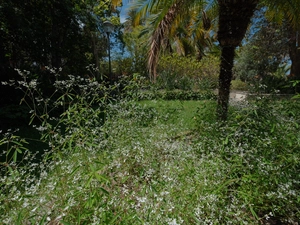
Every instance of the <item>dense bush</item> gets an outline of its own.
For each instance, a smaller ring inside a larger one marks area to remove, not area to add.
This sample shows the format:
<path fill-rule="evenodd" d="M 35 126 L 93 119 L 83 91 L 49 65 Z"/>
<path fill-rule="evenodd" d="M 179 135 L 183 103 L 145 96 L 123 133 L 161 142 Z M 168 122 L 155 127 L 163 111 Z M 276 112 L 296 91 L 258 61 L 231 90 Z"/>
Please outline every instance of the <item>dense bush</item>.
<path fill-rule="evenodd" d="M 213 56 L 209 56 L 205 57 L 200 61 L 190 57 L 185 57 L 174 54 L 161 57 L 158 66 L 158 74 L 159 74 L 157 82 L 158 87 L 169 90 L 177 89 L 186 90 L 190 90 L 197 89 L 204 90 L 211 89 L 217 87 L 218 76 L 219 68 L 219 60 Z"/>
<path fill-rule="evenodd" d="M 151 100 L 155 99 L 170 100 L 201 100 L 216 99 L 216 95 L 211 91 L 207 91 L 187 90 L 171 90 L 167 91 L 163 90 L 157 90 L 155 91 L 143 91 L 139 92 L 138 96 L 138 100 Z"/>
<path fill-rule="evenodd" d="M 248 85 L 247 83 L 242 81 L 238 79 L 234 80 L 232 80 L 231 85 L 231 89 L 233 90 L 248 91 L 249 89 Z"/>
<path fill-rule="evenodd" d="M 119 93 L 119 97 L 134 100 L 152 100 L 156 99 L 169 100 L 203 100 L 214 99 L 217 97 L 212 90 L 208 89 L 187 90 L 179 89 L 165 90 L 157 89 L 156 83 L 151 85 L 147 79 L 139 74 L 135 73 L 133 76 L 122 76 L 119 81 L 118 84 Z"/>

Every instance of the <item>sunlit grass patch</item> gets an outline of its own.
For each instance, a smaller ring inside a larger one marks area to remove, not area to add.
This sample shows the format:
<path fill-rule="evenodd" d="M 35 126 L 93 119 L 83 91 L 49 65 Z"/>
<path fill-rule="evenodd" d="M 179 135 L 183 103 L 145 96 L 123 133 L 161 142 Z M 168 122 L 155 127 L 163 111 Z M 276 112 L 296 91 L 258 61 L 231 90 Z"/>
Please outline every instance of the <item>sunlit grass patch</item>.
<path fill-rule="evenodd" d="M 183 129 L 190 130 L 194 129 L 197 123 L 197 120 L 201 119 L 201 113 L 204 113 L 206 117 L 209 115 L 207 112 L 213 113 L 210 117 L 214 118 L 214 111 L 215 101 L 213 100 L 196 101 L 196 100 L 183 101 L 177 100 L 168 101 L 164 100 L 145 100 L 137 103 L 145 107 L 155 108 L 158 113 L 162 119 L 160 122 L 164 123 L 163 117 L 165 120 L 165 124 L 179 124 Z"/>

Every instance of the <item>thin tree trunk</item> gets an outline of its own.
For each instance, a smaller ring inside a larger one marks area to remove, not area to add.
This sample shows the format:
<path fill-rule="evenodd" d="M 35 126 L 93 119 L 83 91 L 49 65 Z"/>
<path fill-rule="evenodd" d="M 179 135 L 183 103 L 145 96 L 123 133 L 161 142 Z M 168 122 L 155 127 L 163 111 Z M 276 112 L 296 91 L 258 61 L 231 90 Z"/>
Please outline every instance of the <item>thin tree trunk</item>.
<path fill-rule="evenodd" d="M 99 81 L 100 79 L 100 69 L 99 56 L 97 43 L 96 38 L 96 34 L 93 32 L 91 32 L 92 43 L 94 56 L 95 60 L 95 64 L 97 69 L 95 78 Z"/>
<path fill-rule="evenodd" d="M 224 121 L 227 119 L 228 105 L 229 101 L 230 89 L 232 77 L 232 72 L 234 56 L 235 48 L 236 47 L 230 46 L 226 47 L 222 47 L 221 61 L 220 67 L 219 84 L 219 92 L 218 99 L 217 114 L 218 118 Z"/>

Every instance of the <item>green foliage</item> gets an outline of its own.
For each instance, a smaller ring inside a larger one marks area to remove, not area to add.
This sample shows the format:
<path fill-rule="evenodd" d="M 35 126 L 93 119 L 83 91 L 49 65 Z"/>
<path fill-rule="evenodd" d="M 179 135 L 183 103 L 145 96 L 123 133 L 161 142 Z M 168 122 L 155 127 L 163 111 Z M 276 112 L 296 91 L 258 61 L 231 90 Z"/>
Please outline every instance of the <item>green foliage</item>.
<path fill-rule="evenodd" d="M 195 89 L 206 90 L 211 89 L 217 87 L 218 75 L 219 67 L 218 58 L 211 56 L 204 57 L 201 61 L 199 61 L 191 57 L 185 57 L 174 54 L 162 57 L 159 61 L 158 70 L 159 77 L 157 82 L 158 87 L 169 90 L 177 89 L 186 90 L 191 90 Z"/>
<path fill-rule="evenodd" d="M 121 56 L 122 59 L 118 60 L 119 62 L 119 69 L 123 70 L 121 71 L 123 75 L 131 75 L 135 73 L 139 73 L 141 75 L 146 77 L 148 76 L 146 63 L 147 53 L 148 55 L 147 46 L 147 36 L 140 37 L 140 32 L 142 31 L 143 27 L 144 26 L 129 27 L 125 27 L 129 25 L 125 23 L 124 40 L 126 47 L 126 53 L 130 56 L 128 56 L 124 58 L 124 55 Z"/>
<path fill-rule="evenodd" d="M 291 81 L 291 85 L 294 90 L 295 88 L 295 92 L 297 93 L 293 98 L 297 99 L 300 98 L 300 94 L 296 92 L 297 89 L 300 85 L 300 80 L 293 80 L 295 81 Z"/>
<path fill-rule="evenodd" d="M 248 91 L 249 88 L 247 83 L 240 80 L 241 79 L 235 79 L 237 80 L 232 80 L 231 83 L 231 89 L 233 90 Z"/>
<path fill-rule="evenodd" d="M 157 90 L 156 84 L 150 84 L 149 80 L 139 74 L 136 73 L 131 76 L 124 76 L 120 77 L 118 85 L 119 93 L 120 97 L 138 101 L 143 100 L 152 100 L 156 99 L 169 100 L 200 100 L 215 99 L 216 97 L 212 90 L 182 90 L 178 89 L 174 90 Z"/>
<path fill-rule="evenodd" d="M 215 99 L 216 97 L 214 93 L 210 91 L 196 91 L 190 90 L 184 91 L 186 90 L 172 90 L 170 91 L 158 91 L 152 96 L 147 96 L 149 100 L 150 99 L 154 99 L 173 100 L 200 100 Z"/>
<path fill-rule="evenodd" d="M 230 224 L 286 223 L 297 223 L 300 217 L 299 206 L 299 171 L 300 167 L 299 140 L 300 107 L 297 101 L 275 101 L 271 99 L 259 99 L 249 102 L 243 101 L 230 107 L 228 123 L 218 123 L 214 112 L 216 101 L 181 101 L 153 100 L 135 101 L 139 83 L 142 79 L 136 74 L 132 79 L 122 81 L 125 98 L 117 100 L 109 96 L 122 85 L 110 86 L 71 76 L 66 80 L 56 81 L 61 97 L 55 98 L 54 107 L 63 105 L 65 107 L 58 116 L 49 116 L 50 107 L 41 115 L 33 108 L 32 114 L 44 122 L 38 128 L 49 145 L 50 149 L 39 162 L 19 164 L 18 156 L 14 161 L 14 151 L 25 152 L 23 140 L 15 135 L 8 134 L 0 139 L 0 145 L 5 146 L 9 143 L 11 156 L 1 163 L 1 172 L 5 175 L 0 177 L 0 219 L 3 224 L 42 224 L 47 223 L 64 224 Z M 35 85 L 25 82 L 22 86 L 27 93 L 38 93 Z M 38 97 L 34 101 L 34 105 L 43 104 L 49 105 L 51 101 Z"/>
<path fill-rule="evenodd" d="M 1 81 L 7 81 L 15 78 L 14 68 L 24 69 L 32 71 L 42 84 L 45 89 L 52 85 L 54 80 L 45 68 L 46 65 L 56 69 L 63 68 L 63 72 L 66 77 L 69 74 L 86 74 L 85 67 L 94 63 L 97 70 L 92 76 L 100 80 L 106 72 L 100 65 L 100 61 L 107 57 L 107 38 L 106 34 L 103 30 L 103 21 L 110 20 L 115 26 L 115 32 L 111 34 L 115 40 L 112 45 L 120 44 L 121 34 L 120 27 L 119 12 L 117 8 L 112 7 L 111 1 L 101 1 L 93 0 L 89 1 L 73 0 L 50 1 L 32 0 L 24 1 L 15 0 L 1 3 L 0 12 L 1 29 L 0 34 L 0 65 Z M 8 96 L 7 91 L 3 91 L 1 87 L 1 95 Z"/>
<path fill-rule="evenodd" d="M 155 99 L 160 100 L 158 99 L 165 100 L 201 100 L 216 99 L 216 95 L 211 91 L 196 91 L 172 90 L 168 91 L 160 90 L 150 90 L 148 91 L 140 91 L 138 94 L 137 100 L 153 100 Z"/>
<path fill-rule="evenodd" d="M 102 167 L 97 158 L 87 155 L 91 150 L 100 146 L 99 141 L 103 141 L 107 135 L 103 130 L 102 126 L 105 120 L 107 105 L 112 102 L 111 94 L 117 86 L 111 86 L 88 79 L 84 79 L 80 77 L 71 76 L 66 80 L 59 79 L 58 71 L 51 69 L 57 79 L 55 83 L 56 88 L 50 96 L 44 97 L 39 87 L 37 80 L 27 80 L 28 71 L 18 71 L 24 80 L 17 83 L 17 87 L 24 92 L 23 102 L 30 108 L 31 122 L 42 135 L 41 140 L 50 145 L 41 159 L 36 157 L 38 150 L 24 148 L 25 140 L 6 132 L 0 142 L 1 148 L 7 146 L 1 158 L 1 193 L 0 197 L 1 211 L 5 214 L 9 212 L 11 207 L 21 207 L 22 211 L 16 210 L 15 218 L 5 216 L 0 220 L 6 224 L 12 223 L 16 224 L 27 223 L 39 223 L 60 221 L 60 218 L 51 218 L 50 212 L 55 213 L 63 209 L 54 209 L 46 198 L 51 196 L 63 204 L 67 204 L 75 199 L 80 201 L 84 199 L 85 203 L 84 208 L 88 211 L 77 214 L 77 204 L 65 205 L 68 213 L 76 222 L 83 223 L 89 221 L 90 211 L 95 205 L 95 201 L 108 193 L 105 188 L 101 186 L 93 189 L 95 183 L 99 182 L 104 186 L 108 185 L 109 181 L 99 173 Z M 55 197 L 53 192 L 49 195 L 42 196 L 38 204 L 31 205 L 28 201 L 35 201 L 40 185 L 47 180 L 52 181 L 44 186 L 48 191 L 55 190 Z M 66 188 L 84 174 L 88 174 L 83 185 L 72 188 Z M 95 161 L 95 165 L 83 166 L 84 170 L 79 170 L 79 166 L 85 159 Z M 69 158 L 77 161 L 66 169 L 63 159 Z M 114 220 L 112 213 L 107 212 L 104 216 L 104 221 Z M 56 187 L 56 174 L 60 174 L 60 180 L 65 183 Z M 31 207 L 31 212 L 22 213 L 26 207 Z M 79 190 L 84 190 L 88 194 L 78 195 Z M 23 205 L 14 204 L 24 198 Z M 16 85 L 12 81 L 10 85 Z"/>
<path fill-rule="evenodd" d="M 251 36 L 248 43 L 239 49 L 234 70 L 234 76 L 239 79 L 247 82 L 256 88 L 260 85 L 265 85 L 268 87 L 265 91 L 269 93 L 275 89 L 283 92 L 287 83 L 287 71 L 290 69 L 287 67 L 288 45 L 288 35 L 286 23 L 280 26 L 266 21 L 265 18 L 260 18 L 259 23 L 255 26 L 259 26 L 259 30 Z"/>
<path fill-rule="evenodd" d="M 19 164 L 19 160 L 18 156 L 23 154 L 21 153 L 29 151 L 28 150 L 23 144 L 27 144 L 26 140 L 20 137 L 13 134 L 15 132 L 11 132 L 11 130 L 9 130 L 9 132 L 4 134 L 2 139 L 0 142 L 0 146 L 5 148 L 5 155 L 1 155 L 1 160 L 4 159 L 4 160 L 1 164 L 1 175 L 5 170 L 12 171 L 13 169 L 13 165 L 17 165 L 18 162 Z"/>
<path fill-rule="evenodd" d="M 299 175 L 297 171 L 299 168 L 299 138 L 298 125 L 300 117 L 298 112 L 299 108 L 297 102 L 285 101 L 276 101 L 266 98 L 259 98 L 253 102 L 245 102 L 232 107 L 227 125 L 202 121 L 198 127 L 201 137 L 201 145 L 208 146 L 213 146 L 213 143 L 219 143 L 217 147 L 210 148 L 210 154 L 219 154 L 228 165 L 229 169 L 224 181 L 224 185 L 221 190 L 229 197 L 229 203 L 233 199 L 244 202 L 245 207 L 254 218 L 265 221 L 298 221 L 300 216 L 299 211 Z M 287 204 L 287 201 L 293 202 L 293 204 Z"/>
<path fill-rule="evenodd" d="M 124 76 L 119 77 L 118 83 L 119 93 L 119 97 L 123 99 L 132 99 L 136 100 L 140 99 L 141 94 L 139 93 L 142 91 L 149 88 L 149 83 L 144 77 L 137 73 L 132 74 L 134 75 L 128 76 L 124 75 Z"/>
<path fill-rule="evenodd" d="M 198 127 L 199 125 L 200 124 L 209 122 L 210 123 L 215 123 L 217 118 L 216 119 L 216 114 L 211 112 L 214 112 L 217 105 L 216 106 L 216 102 L 210 101 L 205 101 L 200 105 L 198 106 L 196 116 L 195 114 L 195 119 L 197 122 Z"/>

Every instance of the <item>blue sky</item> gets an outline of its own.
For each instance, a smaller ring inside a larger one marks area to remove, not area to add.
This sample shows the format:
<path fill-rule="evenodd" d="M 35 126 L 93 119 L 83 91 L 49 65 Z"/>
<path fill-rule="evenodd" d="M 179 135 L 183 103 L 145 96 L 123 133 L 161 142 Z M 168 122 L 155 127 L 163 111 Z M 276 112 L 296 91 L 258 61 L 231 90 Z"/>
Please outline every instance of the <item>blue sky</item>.
<path fill-rule="evenodd" d="M 132 0 L 123 0 L 123 7 L 121 8 L 121 12 L 120 17 L 121 23 L 125 22 L 127 15 L 127 11 L 129 4 Z"/>

